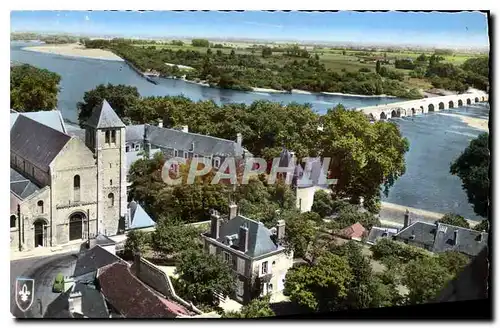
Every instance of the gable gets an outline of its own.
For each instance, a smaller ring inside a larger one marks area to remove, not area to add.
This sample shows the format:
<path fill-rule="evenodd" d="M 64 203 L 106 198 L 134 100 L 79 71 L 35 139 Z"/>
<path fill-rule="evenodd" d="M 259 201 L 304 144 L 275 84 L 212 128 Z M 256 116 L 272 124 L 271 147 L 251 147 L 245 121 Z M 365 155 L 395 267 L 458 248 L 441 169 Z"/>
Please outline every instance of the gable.
<path fill-rule="evenodd" d="M 62 168 L 80 167 L 95 166 L 96 164 L 92 151 L 85 145 L 83 141 L 78 138 L 74 137 L 69 140 L 69 141 L 58 154 L 53 162 L 53 166 L 56 170 Z"/>

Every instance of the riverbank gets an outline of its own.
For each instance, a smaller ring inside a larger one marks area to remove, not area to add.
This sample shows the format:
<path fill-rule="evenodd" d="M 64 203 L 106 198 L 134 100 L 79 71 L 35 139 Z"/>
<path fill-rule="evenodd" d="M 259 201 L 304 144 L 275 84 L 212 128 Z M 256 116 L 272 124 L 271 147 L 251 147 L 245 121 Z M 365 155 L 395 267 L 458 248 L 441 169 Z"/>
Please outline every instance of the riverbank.
<path fill-rule="evenodd" d="M 410 222 L 421 221 L 431 223 L 433 223 L 437 220 L 441 219 L 446 213 L 441 213 L 424 210 L 396 204 L 384 202 L 381 202 L 381 210 L 379 215 L 381 223 L 384 225 L 396 227 L 403 227 L 404 223 L 404 216 L 407 209 L 410 213 Z M 478 221 L 470 220 L 466 220 L 472 228 L 479 223 Z"/>
<path fill-rule="evenodd" d="M 90 49 L 86 48 L 82 45 L 78 44 L 60 44 L 48 45 L 46 44 L 41 46 L 30 46 L 22 48 L 22 50 L 44 53 L 73 57 L 82 58 L 86 58 L 103 60 L 114 61 L 124 61 L 123 59 L 112 52 L 108 50 L 98 49 Z"/>
<path fill-rule="evenodd" d="M 464 123 L 471 127 L 482 131 L 487 132 L 489 131 L 488 122 L 488 120 L 480 118 L 467 116 L 464 115 L 447 113 L 439 112 L 440 116 L 441 115 L 458 118 Z"/>
<path fill-rule="evenodd" d="M 321 92 L 318 94 L 330 95 L 348 97 L 368 98 L 397 98 L 396 96 L 381 94 L 383 95 L 366 95 L 352 94 L 348 94 L 332 92 Z"/>

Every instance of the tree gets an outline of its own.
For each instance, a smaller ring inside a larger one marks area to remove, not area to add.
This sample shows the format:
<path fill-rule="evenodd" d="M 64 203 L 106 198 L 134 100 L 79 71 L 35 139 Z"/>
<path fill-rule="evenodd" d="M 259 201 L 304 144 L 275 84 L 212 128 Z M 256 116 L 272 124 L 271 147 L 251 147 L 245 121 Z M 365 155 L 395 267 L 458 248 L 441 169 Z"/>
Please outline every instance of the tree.
<path fill-rule="evenodd" d="M 137 230 L 132 230 L 127 233 L 127 238 L 124 247 L 125 254 L 130 257 L 134 255 L 137 252 L 144 252 L 145 249 L 150 241 L 149 235 L 143 231 Z"/>
<path fill-rule="evenodd" d="M 89 91 L 85 92 L 83 99 L 83 102 L 78 102 L 77 107 L 79 111 L 79 117 L 80 126 L 83 128 L 86 122 L 90 117 L 95 107 L 102 105 L 103 100 L 107 100 L 110 105 L 115 111 L 120 118 L 128 116 L 128 111 L 137 105 L 140 95 L 136 87 L 124 85 L 101 84 Z"/>
<path fill-rule="evenodd" d="M 433 257 L 425 257 L 420 259 L 411 261 L 406 267 L 404 276 L 402 279 L 403 284 L 408 288 L 409 292 L 407 296 L 407 300 L 410 305 L 427 303 L 433 301 L 441 290 L 445 287 L 446 283 L 453 278 L 453 274 L 449 272 L 447 267 L 441 265 L 437 259 Z"/>
<path fill-rule="evenodd" d="M 330 110 L 322 117 L 323 132 L 319 137 L 318 148 L 323 158 L 330 157 L 330 178 L 337 178 L 337 183 L 331 186 L 334 198 L 349 198 L 353 204 L 360 203 L 362 197 L 364 207 L 373 212 L 378 212 L 380 201 L 380 189 L 382 184 L 384 194 L 388 195 L 389 189 L 394 183 L 405 171 L 405 154 L 409 149 L 408 140 L 402 136 L 400 131 L 396 124 L 389 122 L 378 122 L 371 124 L 369 120 L 362 112 L 346 110 L 341 104 Z"/>
<path fill-rule="evenodd" d="M 242 307 L 239 312 L 230 311 L 225 313 L 221 318 L 236 318 L 240 319 L 270 317 L 275 316 L 274 311 L 269 307 L 269 302 L 270 296 L 265 296 L 267 297 L 257 298 Z"/>
<path fill-rule="evenodd" d="M 489 199 L 489 192 L 490 188 L 489 179 L 490 154 L 488 145 L 489 137 L 488 133 L 483 133 L 475 139 L 471 141 L 469 145 L 459 157 L 451 164 L 450 169 L 451 174 L 456 175 L 462 180 L 462 188 L 466 191 L 469 201 L 473 206 L 475 213 L 483 217 L 488 217 Z"/>
<path fill-rule="evenodd" d="M 338 309 L 346 297 L 348 292 L 348 287 L 353 277 L 351 269 L 346 259 L 335 254 L 324 253 L 313 265 L 300 265 L 289 269 L 286 275 L 284 294 L 290 297 L 292 301 L 312 311 L 332 311 Z"/>
<path fill-rule="evenodd" d="M 291 215 L 286 221 L 286 227 L 285 244 L 288 250 L 294 252 L 294 257 L 300 257 L 305 258 L 308 252 L 309 246 L 316 240 L 318 232 L 318 226 L 317 221 L 314 220 L 309 213 Z"/>
<path fill-rule="evenodd" d="M 483 220 L 478 224 L 473 227 L 473 229 L 479 231 L 483 231 L 488 232 L 489 230 L 489 223 L 487 219 L 485 220 Z"/>
<path fill-rule="evenodd" d="M 200 249 L 200 231 L 192 226 L 183 224 L 180 220 L 164 217 L 158 221 L 155 231 L 152 234 L 151 243 L 152 249 L 162 258 L 168 258 L 176 255 L 183 251 L 190 249 Z"/>
<path fill-rule="evenodd" d="M 195 304 L 218 305 L 218 299 L 215 293 L 219 293 L 226 296 L 233 292 L 236 284 L 235 277 L 229 265 L 216 256 L 199 251 L 193 250 L 189 250 L 182 253 L 176 268 L 176 272 L 179 276 L 179 283 L 180 291 L 185 299 L 192 301 Z"/>
<path fill-rule="evenodd" d="M 262 50 L 262 57 L 271 57 L 272 55 L 272 49 L 269 47 L 264 47 Z"/>
<path fill-rule="evenodd" d="M 377 60 L 376 63 L 376 73 L 379 74 L 381 73 L 381 64 L 379 60 Z"/>
<path fill-rule="evenodd" d="M 209 47 L 209 41 L 205 39 L 192 39 L 191 43 L 193 47 Z"/>
<path fill-rule="evenodd" d="M 45 110 L 52 110 L 57 107 L 57 97 L 59 90 L 59 85 L 61 78 L 58 74 L 45 69 L 41 69 L 27 64 L 11 66 L 10 87 L 10 108 L 20 112 L 27 112 Z"/>
<path fill-rule="evenodd" d="M 332 214 L 333 214 L 333 200 L 331 194 L 323 190 L 319 190 L 315 192 L 311 209 L 311 211 L 316 213 L 322 218 L 324 218 Z"/>
<path fill-rule="evenodd" d="M 440 219 L 437 222 L 456 226 L 465 228 L 470 229 L 470 225 L 469 224 L 465 218 L 457 214 L 453 213 L 447 213 Z"/>
<path fill-rule="evenodd" d="M 444 267 L 454 276 L 456 276 L 462 272 L 462 271 L 469 262 L 469 258 L 465 255 L 459 252 L 455 251 L 448 251 L 441 253 L 439 253 L 437 257 L 437 261 Z"/>

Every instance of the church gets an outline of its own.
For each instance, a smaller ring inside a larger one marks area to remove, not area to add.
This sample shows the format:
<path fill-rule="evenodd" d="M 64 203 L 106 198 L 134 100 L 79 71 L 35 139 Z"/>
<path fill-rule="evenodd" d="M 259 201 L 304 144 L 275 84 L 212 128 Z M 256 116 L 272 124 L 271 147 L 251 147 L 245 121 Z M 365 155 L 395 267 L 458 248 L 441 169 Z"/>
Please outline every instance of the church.
<path fill-rule="evenodd" d="M 37 118 L 41 112 L 31 115 L 19 114 L 15 116 L 10 133 L 11 142 L 10 161 L 11 184 L 10 203 L 11 212 L 10 221 L 10 242 L 12 250 L 30 250 L 36 247 L 50 247 L 89 239 L 99 234 L 114 235 L 124 228 L 127 209 L 125 135 L 126 127 L 105 99 L 102 104 L 96 107 L 86 125 L 84 139 L 68 135 L 61 117 L 60 124 L 49 124 Z M 52 111 L 60 116 L 59 111 Z M 51 115 L 43 115 L 44 119 Z"/>

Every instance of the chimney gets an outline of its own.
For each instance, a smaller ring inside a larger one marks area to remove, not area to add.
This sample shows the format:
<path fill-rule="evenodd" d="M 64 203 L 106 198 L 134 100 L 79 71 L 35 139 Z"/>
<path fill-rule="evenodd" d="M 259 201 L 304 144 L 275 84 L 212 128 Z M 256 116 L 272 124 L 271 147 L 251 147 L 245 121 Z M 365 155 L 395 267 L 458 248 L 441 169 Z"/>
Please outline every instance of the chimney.
<path fill-rule="evenodd" d="M 162 119 L 158 119 L 158 127 L 163 128 L 163 120 Z"/>
<path fill-rule="evenodd" d="M 280 241 L 284 238 L 285 234 L 285 221 L 283 220 L 278 220 L 276 227 L 276 236 L 278 241 Z"/>
<path fill-rule="evenodd" d="M 404 227 L 402 228 L 406 228 L 408 227 L 410 223 L 409 216 L 409 211 L 410 210 L 406 209 L 404 217 Z"/>
<path fill-rule="evenodd" d="M 211 210 L 211 237 L 215 239 L 217 239 L 219 238 L 220 228 L 220 224 L 221 222 L 219 213 L 215 210 Z"/>
<path fill-rule="evenodd" d="M 242 145 L 242 135 L 241 133 L 237 133 L 236 143 L 240 146 Z"/>
<path fill-rule="evenodd" d="M 478 240 L 477 238 L 478 242 L 482 242 L 484 238 L 484 237 L 483 233 L 485 232 L 480 232 L 479 236 L 478 234 Z"/>
<path fill-rule="evenodd" d="M 141 258 L 141 253 L 139 252 L 135 252 L 134 255 L 134 259 L 135 273 L 138 278 L 140 274 Z"/>
<path fill-rule="evenodd" d="M 229 220 L 230 220 L 234 219 L 237 215 L 237 209 L 238 209 L 236 204 L 235 203 L 231 203 L 229 206 Z"/>
<path fill-rule="evenodd" d="M 81 292 L 71 292 L 68 300 L 69 306 L 69 311 L 72 313 L 84 314 L 82 312 L 82 296 Z"/>
<path fill-rule="evenodd" d="M 188 133 L 189 131 L 188 125 L 184 125 L 183 127 L 182 125 L 181 131 L 184 132 Z"/>
<path fill-rule="evenodd" d="M 454 233 L 454 245 L 457 245 L 458 243 L 458 230 L 455 230 Z"/>
<path fill-rule="evenodd" d="M 240 226 L 238 238 L 238 242 L 239 250 L 243 252 L 245 254 L 248 249 L 248 227 L 244 226 Z"/>

